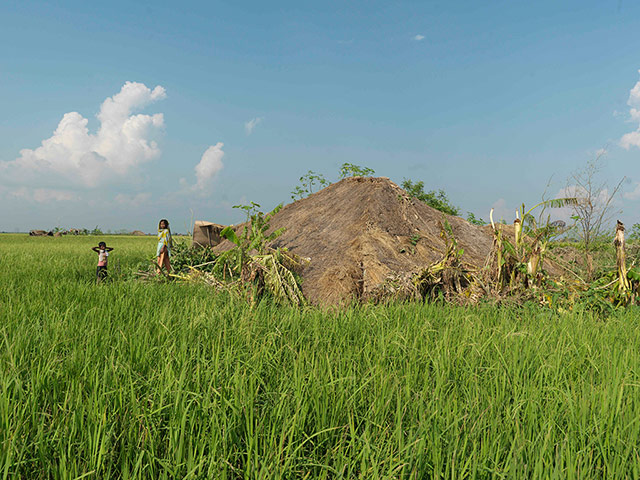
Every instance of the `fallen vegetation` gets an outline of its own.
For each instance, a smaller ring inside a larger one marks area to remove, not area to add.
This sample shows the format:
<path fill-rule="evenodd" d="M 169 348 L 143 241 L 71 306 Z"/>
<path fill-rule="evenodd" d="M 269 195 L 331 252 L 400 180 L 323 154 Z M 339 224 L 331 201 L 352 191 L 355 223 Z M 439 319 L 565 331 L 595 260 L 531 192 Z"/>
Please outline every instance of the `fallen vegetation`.
<path fill-rule="evenodd" d="M 480 226 L 430 207 L 425 200 L 408 193 L 386 178 L 359 177 L 346 178 L 298 201 L 264 214 L 255 203 L 237 207 L 246 211 L 246 222 L 239 226 L 223 228 L 218 234 L 223 241 L 213 247 L 191 249 L 183 245 L 176 249 L 173 278 L 191 282 L 201 281 L 219 290 L 227 290 L 254 303 L 265 295 L 285 304 L 345 305 L 352 302 L 429 301 L 440 299 L 460 304 L 474 304 L 479 302 L 510 303 L 532 302 L 561 310 L 571 310 L 578 303 L 585 301 L 600 311 L 636 303 L 640 274 L 633 266 L 627 269 L 623 225 L 619 225 L 617 237 L 617 262 L 614 268 L 602 267 L 590 282 L 592 265 L 566 262 L 567 255 L 554 254 L 569 230 L 562 222 L 550 222 L 548 209 L 574 206 L 581 200 L 571 197 L 544 201 L 528 209 L 522 204 L 512 225 L 495 223 L 491 214 L 491 226 Z M 580 244 L 570 245 L 576 259 L 581 259 Z"/>

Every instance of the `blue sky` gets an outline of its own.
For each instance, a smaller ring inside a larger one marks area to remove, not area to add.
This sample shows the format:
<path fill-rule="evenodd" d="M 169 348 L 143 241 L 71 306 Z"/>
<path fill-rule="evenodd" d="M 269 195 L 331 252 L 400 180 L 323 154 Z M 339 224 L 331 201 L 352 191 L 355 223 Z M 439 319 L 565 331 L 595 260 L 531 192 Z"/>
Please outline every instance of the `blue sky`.
<path fill-rule="evenodd" d="M 2 2 L 0 15 L 0 230 L 10 231 L 59 226 L 154 230 L 160 217 L 169 218 L 175 231 L 186 231 L 192 217 L 230 224 L 243 218 L 232 206 L 254 200 L 266 209 L 287 201 L 300 176 L 311 169 L 334 181 L 343 162 L 367 166 L 399 183 L 405 178 L 424 181 L 428 189 L 444 189 L 455 204 L 486 219 L 492 206 L 509 220 L 516 205 L 538 201 L 552 177 L 551 195 L 565 187 L 568 175 L 606 148 L 604 179 L 612 183 L 627 177 L 618 204 L 626 223 L 639 223 L 640 141 L 631 135 L 640 125 L 640 86 L 633 92 L 640 79 L 640 3 L 618 0 L 562 2 L 183 2 L 163 5 L 139 2 Z"/>

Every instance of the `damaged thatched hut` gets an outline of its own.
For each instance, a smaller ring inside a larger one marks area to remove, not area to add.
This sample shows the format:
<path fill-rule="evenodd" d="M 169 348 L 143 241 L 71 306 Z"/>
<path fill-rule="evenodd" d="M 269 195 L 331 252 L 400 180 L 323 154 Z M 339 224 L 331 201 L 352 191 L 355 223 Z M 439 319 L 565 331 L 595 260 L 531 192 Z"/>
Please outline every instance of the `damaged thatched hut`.
<path fill-rule="evenodd" d="M 206 221 L 196 221 L 194 225 L 192 242 L 192 246 L 201 247 L 210 246 L 208 247 L 213 247 L 221 243 L 223 239 L 220 235 L 220 233 L 226 226 Z"/>
<path fill-rule="evenodd" d="M 35 230 L 30 230 L 29 235 L 32 236 L 53 236 L 53 232 L 51 231 L 40 230 L 34 229 Z"/>

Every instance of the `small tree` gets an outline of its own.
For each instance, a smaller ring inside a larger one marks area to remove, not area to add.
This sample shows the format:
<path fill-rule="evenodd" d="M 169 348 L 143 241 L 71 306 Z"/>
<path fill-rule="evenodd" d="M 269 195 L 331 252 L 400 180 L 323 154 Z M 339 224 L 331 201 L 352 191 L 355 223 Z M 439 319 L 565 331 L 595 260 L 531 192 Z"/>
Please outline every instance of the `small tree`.
<path fill-rule="evenodd" d="M 366 167 L 362 167 L 349 163 L 345 163 L 341 166 L 340 173 L 340 178 L 342 179 L 348 177 L 360 176 L 364 177 L 371 176 L 376 173 L 373 169 Z"/>
<path fill-rule="evenodd" d="M 602 161 L 603 153 L 600 153 L 582 169 L 575 172 L 569 177 L 566 192 L 568 196 L 575 197 L 577 201 L 572 207 L 573 214 L 572 218 L 577 224 L 579 236 L 583 243 L 585 254 L 585 259 L 587 274 L 590 278 L 593 272 L 593 262 L 591 252 L 593 248 L 593 243 L 602 235 L 603 231 L 611 222 L 614 216 L 620 212 L 612 208 L 612 201 L 618 193 L 624 180 L 624 177 L 611 191 L 606 182 L 600 180 L 599 175 L 602 169 Z"/>
<path fill-rule="evenodd" d="M 458 216 L 460 214 L 460 210 L 457 206 L 452 205 L 445 192 L 441 189 L 437 191 L 433 190 L 428 192 L 424 192 L 424 181 L 413 182 L 405 178 L 402 183 L 402 188 L 412 197 L 424 202 L 431 207 L 450 215 Z"/>
<path fill-rule="evenodd" d="M 291 199 L 296 200 L 307 197 L 314 192 L 314 186 L 318 189 L 323 188 L 329 184 L 323 175 L 309 170 L 306 174 L 300 177 L 301 186 L 300 184 L 292 191 Z"/>

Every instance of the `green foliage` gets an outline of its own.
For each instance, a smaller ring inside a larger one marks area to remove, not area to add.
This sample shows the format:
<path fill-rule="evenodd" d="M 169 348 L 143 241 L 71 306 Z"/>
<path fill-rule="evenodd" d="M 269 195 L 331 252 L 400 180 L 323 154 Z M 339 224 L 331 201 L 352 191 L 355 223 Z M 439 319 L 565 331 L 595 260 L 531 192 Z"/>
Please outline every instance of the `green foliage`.
<path fill-rule="evenodd" d="M 634 267 L 625 272 L 629 287 L 625 289 L 620 289 L 618 276 L 619 272 L 612 270 L 605 272 L 599 272 L 599 278 L 588 284 L 562 284 L 551 280 L 546 283 L 548 287 L 544 294 L 549 297 L 545 303 L 560 311 L 580 309 L 587 310 L 604 318 L 613 314 L 614 312 L 636 307 L 640 298 L 640 271 Z"/>
<path fill-rule="evenodd" d="M 323 175 L 310 170 L 300 178 L 301 185 L 295 187 L 295 188 L 291 193 L 291 197 L 294 201 L 308 196 L 316 190 L 326 187 L 329 183 L 324 177 Z"/>
<path fill-rule="evenodd" d="M 358 176 L 365 177 L 372 176 L 376 172 L 372 169 L 367 167 L 363 167 L 349 163 L 345 163 L 341 166 L 339 175 L 341 179 L 349 177 L 353 177 Z"/>
<path fill-rule="evenodd" d="M 447 301 L 464 294 L 472 279 L 461 260 L 465 249 L 459 248 L 450 224 L 445 218 L 442 228 L 441 235 L 446 245 L 446 250 L 441 260 L 429 266 L 413 278 L 414 285 L 422 298 L 433 300 L 441 299 Z"/>
<path fill-rule="evenodd" d="M 490 218 L 493 229 L 494 239 L 494 264 L 491 273 L 493 287 L 499 292 L 508 291 L 511 295 L 531 287 L 543 287 L 547 279 L 542 268 L 543 261 L 547 251 L 550 240 L 564 231 L 549 222 L 549 215 L 540 226 L 532 212 L 541 207 L 540 218 L 544 218 L 543 214 L 545 208 L 558 208 L 574 204 L 576 198 L 561 198 L 540 202 L 527 211 L 523 202 L 517 213 L 513 225 L 514 229 L 513 244 L 508 236 L 503 235 L 502 226 L 496 225 L 493 219 L 493 208 L 490 213 Z"/>
<path fill-rule="evenodd" d="M 244 210 L 246 214 L 246 221 L 240 235 L 230 226 L 223 229 L 219 235 L 234 243 L 235 247 L 221 254 L 214 268 L 214 272 L 223 278 L 239 277 L 250 260 L 251 253 L 255 253 L 259 255 L 266 253 L 268 244 L 284 233 L 285 229 L 281 228 L 267 234 L 270 227 L 269 223 L 272 217 L 281 210 L 283 204 L 280 204 L 267 214 L 260 211 L 260 205 L 254 202 L 247 205 L 237 205 L 233 207 Z"/>
<path fill-rule="evenodd" d="M 217 256 L 209 246 L 195 248 L 191 247 L 188 241 L 179 239 L 174 239 L 170 258 L 172 270 L 176 273 L 189 273 L 191 267 L 196 267 L 200 270 L 209 272 L 213 271 L 214 266 Z"/>
<path fill-rule="evenodd" d="M 475 225 L 479 226 L 483 226 L 487 224 L 488 223 L 481 218 L 475 216 L 473 212 L 468 212 L 467 217 L 467 221 L 472 224 Z"/>
<path fill-rule="evenodd" d="M 632 225 L 632 228 L 630 233 L 627 238 L 631 241 L 636 242 L 640 240 L 640 223 L 636 223 Z"/>
<path fill-rule="evenodd" d="M 426 192 L 424 190 L 424 182 L 422 181 L 414 182 L 405 178 L 402 183 L 402 188 L 412 197 L 417 199 L 438 210 L 450 215 L 458 216 L 460 212 L 459 208 L 452 205 L 443 189 L 436 191 L 434 190 Z"/>
<path fill-rule="evenodd" d="M 102 230 L 96 225 L 96 227 L 88 233 L 91 235 L 102 235 L 104 234 Z"/>
<path fill-rule="evenodd" d="M 558 198 L 545 200 L 536 204 L 528 210 L 525 209 L 525 204 L 523 203 L 519 209 L 519 213 L 524 225 L 524 232 L 538 232 L 542 229 L 546 229 L 546 233 L 551 234 L 557 234 L 559 229 L 550 224 L 550 215 L 544 216 L 544 213 L 547 208 L 562 208 L 577 205 L 578 199 L 574 197 L 566 197 L 562 198 Z M 533 211 L 539 208 L 541 209 L 541 213 L 537 219 L 533 214 Z M 571 219 L 575 219 L 574 215 Z"/>

